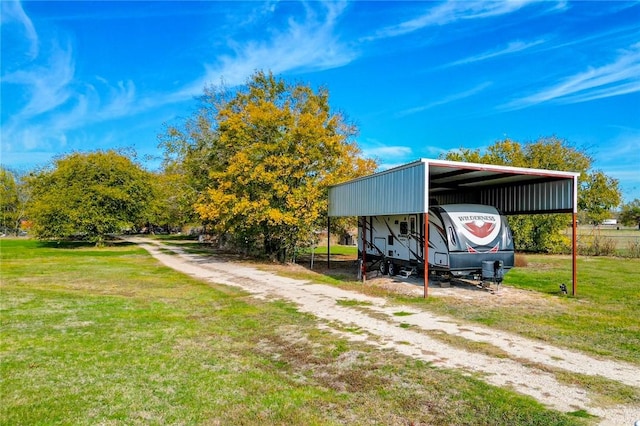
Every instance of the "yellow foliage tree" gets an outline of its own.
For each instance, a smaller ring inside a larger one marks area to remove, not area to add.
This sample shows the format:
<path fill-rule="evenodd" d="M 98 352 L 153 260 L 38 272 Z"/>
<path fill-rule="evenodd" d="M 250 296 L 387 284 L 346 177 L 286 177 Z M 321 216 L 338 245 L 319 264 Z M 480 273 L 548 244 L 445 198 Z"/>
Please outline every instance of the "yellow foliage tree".
<path fill-rule="evenodd" d="M 327 208 L 327 189 L 330 185 L 373 172 L 377 166 L 373 160 L 364 159 L 354 139 L 356 128 L 348 123 L 342 115 L 331 111 L 329 104 L 329 93 L 325 88 L 316 91 L 304 84 L 293 85 L 259 70 L 251 76 L 246 85 L 232 95 L 222 88 L 207 88 L 202 99 L 202 107 L 196 115 L 187 121 L 184 129 L 170 128 L 164 140 L 169 162 L 180 162 L 198 193 L 193 208 L 212 232 L 220 236 L 231 235 L 242 248 L 263 253 L 284 262 L 297 246 L 310 241 L 315 231 L 325 226 Z"/>

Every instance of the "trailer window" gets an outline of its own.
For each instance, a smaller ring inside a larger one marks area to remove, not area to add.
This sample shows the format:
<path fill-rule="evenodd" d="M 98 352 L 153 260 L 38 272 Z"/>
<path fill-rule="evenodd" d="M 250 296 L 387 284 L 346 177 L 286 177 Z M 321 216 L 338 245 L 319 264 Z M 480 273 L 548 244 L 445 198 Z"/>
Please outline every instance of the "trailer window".
<path fill-rule="evenodd" d="M 400 222 L 400 234 L 403 235 L 407 235 L 408 233 L 408 223 L 406 222 Z"/>
<path fill-rule="evenodd" d="M 451 242 L 455 245 L 457 245 L 457 243 L 455 233 L 452 227 L 449 227 L 450 238 Z"/>
<path fill-rule="evenodd" d="M 388 235 L 388 245 L 393 245 L 393 241 L 394 241 L 393 235 Z"/>
<path fill-rule="evenodd" d="M 410 233 L 413 235 L 415 235 L 416 231 L 416 218 L 414 217 L 410 217 Z"/>

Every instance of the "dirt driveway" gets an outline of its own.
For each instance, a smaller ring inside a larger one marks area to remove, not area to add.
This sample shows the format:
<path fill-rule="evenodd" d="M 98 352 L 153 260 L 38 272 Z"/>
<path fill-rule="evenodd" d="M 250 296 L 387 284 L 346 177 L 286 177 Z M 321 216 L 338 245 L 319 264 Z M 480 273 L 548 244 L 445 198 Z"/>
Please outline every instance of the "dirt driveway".
<path fill-rule="evenodd" d="M 459 324 L 457 320 L 404 306 L 391 305 L 384 299 L 325 285 L 283 277 L 241 264 L 184 252 L 180 247 L 168 245 L 149 239 L 134 237 L 128 239 L 144 248 L 159 261 L 174 269 L 203 280 L 239 287 L 259 298 L 267 299 L 274 298 L 292 301 L 302 310 L 326 321 L 324 327 L 349 340 L 360 341 L 382 348 L 389 348 L 405 355 L 429 362 L 434 366 L 459 369 L 469 373 L 479 373 L 485 381 L 497 386 L 506 387 L 531 396 L 547 406 L 565 412 L 583 409 L 591 414 L 599 416 L 603 425 L 632 425 L 640 419 L 640 406 L 597 406 L 585 389 L 559 382 L 549 369 L 559 369 L 581 374 L 599 376 L 640 389 L 640 368 L 626 363 L 597 359 L 577 352 L 562 349 L 486 327 Z M 430 337 L 427 332 L 445 333 L 473 341 L 492 345 L 507 353 L 509 358 L 491 356 L 458 348 Z M 341 331 L 331 328 L 333 322 L 360 329 L 358 334 Z M 353 305 L 338 302 L 345 300 L 363 302 Z M 401 311 L 412 315 L 393 315 Z"/>

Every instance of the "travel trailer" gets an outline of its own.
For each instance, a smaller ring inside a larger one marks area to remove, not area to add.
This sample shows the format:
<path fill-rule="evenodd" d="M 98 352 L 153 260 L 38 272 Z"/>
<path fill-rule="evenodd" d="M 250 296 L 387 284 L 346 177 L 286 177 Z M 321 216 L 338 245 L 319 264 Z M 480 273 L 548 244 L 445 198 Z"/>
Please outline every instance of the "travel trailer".
<path fill-rule="evenodd" d="M 505 216 L 492 206 L 473 204 L 449 204 L 430 207 L 428 217 L 429 224 L 428 233 L 429 241 L 428 258 L 429 270 L 440 275 L 465 276 L 486 276 L 487 264 L 500 273 L 500 282 L 503 273 L 514 266 L 514 245 L 511 231 Z M 361 255 L 364 246 L 366 261 L 379 262 L 379 271 L 384 274 L 394 275 L 402 271 L 407 272 L 424 273 L 424 214 L 404 214 L 400 215 L 370 216 L 360 218 L 358 233 L 358 247 Z"/>

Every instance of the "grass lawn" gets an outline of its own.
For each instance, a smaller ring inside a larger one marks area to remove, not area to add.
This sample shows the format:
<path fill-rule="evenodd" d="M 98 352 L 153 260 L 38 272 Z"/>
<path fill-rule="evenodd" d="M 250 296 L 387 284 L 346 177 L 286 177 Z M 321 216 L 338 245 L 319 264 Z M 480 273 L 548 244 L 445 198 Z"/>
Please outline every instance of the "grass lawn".
<path fill-rule="evenodd" d="M 533 291 L 536 297 L 514 304 L 493 303 L 491 297 L 468 300 L 449 298 L 430 298 L 424 302 L 432 310 L 516 333 L 553 344 L 611 358 L 640 364 L 640 322 L 636 319 L 640 308 L 640 259 L 626 259 L 606 257 L 579 257 L 578 262 L 578 278 L 577 297 L 562 295 L 559 289 L 560 283 L 565 283 L 571 295 L 571 261 L 569 256 L 527 255 L 529 266 L 514 268 L 505 277 L 505 285 Z"/>
<path fill-rule="evenodd" d="M 330 255 L 357 256 L 358 251 L 358 247 L 353 245 L 330 245 Z M 327 249 L 326 245 L 320 245 L 312 249 L 316 255 L 324 255 L 326 259 Z M 311 248 L 302 250 L 302 254 L 310 255 Z"/>
<path fill-rule="evenodd" d="M 553 302 L 560 302 L 561 310 L 540 322 L 557 340 L 579 349 L 640 364 L 640 322 L 636 319 L 640 308 L 640 259 L 627 259 L 608 257 L 578 257 L 578 270 L 577 298 L 566 298 L 559 295 L 558 287 L 559 283 L 565 283 L 571 289 L 571 265 L 570 258 L 566 256 L 539 256 L 529 256 L 530 265 L 526 268 L 515 269 L 506 277 L 506 282 L 517 287 L 534 290 L 547 294 Z M 540 338 L 546 334 L 544 330 L 539 330 L 537 334 Z"/>
<path fill-rule="evenodd" d="M 468 424 L 543 425 L 584 424 L 588 420 L 547 410 L 532 400 L 451 371 L 442 370 L 396 354 L 345 341 L 318 327 L 317 321 L 286 303 L 259 301 L 236 289 L 202 283 L 162 266 L 138 247 L 124 244 L 102 248 L 80 245 L 43 245 L 27 239 L 1 239 L 0 243 L 1 263 L 0 334 L 0 425 L 36 424 L 306 424 Z"/>

